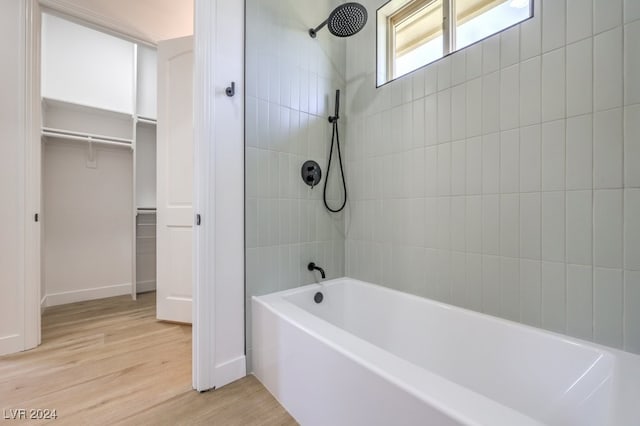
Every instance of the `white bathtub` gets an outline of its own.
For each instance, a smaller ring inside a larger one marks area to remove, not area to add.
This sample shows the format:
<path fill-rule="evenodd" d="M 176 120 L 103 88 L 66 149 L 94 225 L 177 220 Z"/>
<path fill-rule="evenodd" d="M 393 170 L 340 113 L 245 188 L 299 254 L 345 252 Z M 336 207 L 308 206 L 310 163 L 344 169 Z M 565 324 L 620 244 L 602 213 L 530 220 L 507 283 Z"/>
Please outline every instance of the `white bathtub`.
<path fill-rule="evenodd" d="M 489 425 L 493 426 L 556 425 L 640 425 L 640 356 L 634 355 L 351 279 L 340 279 L 252 299 L 254 374 L 301 425 Z M 313 297 L 318 290 L 324 294 L 324 302 L 316 304 Z"/>

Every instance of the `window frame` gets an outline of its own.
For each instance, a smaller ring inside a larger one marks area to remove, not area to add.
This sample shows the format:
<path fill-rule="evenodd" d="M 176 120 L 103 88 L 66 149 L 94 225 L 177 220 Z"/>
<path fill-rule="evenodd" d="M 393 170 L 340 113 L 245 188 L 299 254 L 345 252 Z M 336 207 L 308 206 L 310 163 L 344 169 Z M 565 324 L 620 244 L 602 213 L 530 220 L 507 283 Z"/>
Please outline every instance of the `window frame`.
<path fill-rule="evenodd" d="M 443 55 L 449 54 L 448 49 L 445 49 L 449 42 L 450 35 L 444 32 L 445 25 L 444 21 L 448 15 L 449 11 L 448 5 L 451 3 L 451 0 L 411 0 L 395 11 L 386 18 L 386 29 L 387 33 L 386 46 L 386 75 L 394 78 L 396 62 L 396 27 L 404 22 L 408 18 L 424 9 L 429 7 L 435 3 L 442 2 L 443 14 L 443 22 L 441 26 L 443 41 Z"/>
<path fill-rule="evenodd" d="M 491 37 L 501 33 L 534 17 L 534 8 L 535 0 L 530 0 L 529 7 L 529 17 L 493 33 L 459 49 L 456 48 L 456 35 L 457 21 L 456 4 L 458 0 L 388 0 L 377 9 L 376 14 L 377 21 L 376 32 L 376 87 L 381 87 L 397 79 L 410 74 L 444 58 L 456 52 L 461 51 Z M 443 52 L 442 56 L 400 76 L 395 76 L 396 51 L 395 46 L 395 29 L 397 25 L 412 15 L 438 1 L 442 1 L 442 24 Z M 380 14 L 381 10 L 388 7 L 392 2 L 400 5 L 388 15 Z M 380 32 L 383 27 L 383 33 Z"/>

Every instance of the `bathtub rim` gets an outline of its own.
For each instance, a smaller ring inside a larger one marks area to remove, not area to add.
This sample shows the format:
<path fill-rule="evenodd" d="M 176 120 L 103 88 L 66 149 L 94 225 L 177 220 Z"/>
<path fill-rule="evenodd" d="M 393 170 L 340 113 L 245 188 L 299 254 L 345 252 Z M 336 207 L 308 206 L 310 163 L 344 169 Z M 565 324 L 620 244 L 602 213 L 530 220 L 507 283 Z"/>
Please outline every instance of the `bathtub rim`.
<path fill-rule="evenodd" d="M 522 327 L 535 334 L 554 338 L 568 344 L 590 350 L 594 350 L 618 359 L 626 359 L 640 363 L 640 355 L 630 352 L 564 334 L 555 331 L 542 328 L 485 313 L 454 305 L 384 286 L 348 277 L 342 277 L 289 289 L 258 296 L 252 296 L 252 299 L 273 303 L 285 297 L 313 290 L 319 291 L 328 286 L 338 285 L 343 282 L 352 282 L 356 284 L 374 287 L 381 291 L 394 294 L 399 294 L 406 297 L 428 303 L 443 309 L 462 311 L 466 314 L 498 324 Z M 290 301 L 286 301 L 302 311 L 307 312 Z M 340 328 L 334 325 L 338 330 Z"/>

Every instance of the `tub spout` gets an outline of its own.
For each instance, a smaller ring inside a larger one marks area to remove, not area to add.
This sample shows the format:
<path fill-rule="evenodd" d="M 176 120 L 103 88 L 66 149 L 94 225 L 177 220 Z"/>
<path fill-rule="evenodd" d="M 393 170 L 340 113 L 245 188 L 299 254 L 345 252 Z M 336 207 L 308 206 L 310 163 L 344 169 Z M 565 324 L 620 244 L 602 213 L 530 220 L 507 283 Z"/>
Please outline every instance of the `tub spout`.
<path fill-rule="evenodd" d="M 311 271 L 318 270 L 320 273 L 322 278 L 324 279 L 326 278 L 325 271 L 320 267 L 315 264 L 315 263 L 312 262 L 308 264 L 308 270 Z"/>

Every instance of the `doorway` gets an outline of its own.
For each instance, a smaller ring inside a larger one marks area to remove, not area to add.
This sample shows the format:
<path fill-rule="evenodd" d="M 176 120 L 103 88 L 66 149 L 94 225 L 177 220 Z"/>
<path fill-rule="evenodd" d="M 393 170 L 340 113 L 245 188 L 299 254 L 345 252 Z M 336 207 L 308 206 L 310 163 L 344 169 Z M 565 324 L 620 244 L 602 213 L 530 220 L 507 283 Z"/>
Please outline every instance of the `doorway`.
<path fill-rule="evenodd" d="M 45 347 L 101 336 L 100 350 L 112 351 L 108 336 L 136 341 L 151 329 L 156 333 L 178 333 L 171 339 L 183 347 L 185 331 L 192 328 L 175 325 L 192 323 L 193 171 L 193 36 L 150 43 L 140 41 L 45 7 L 41 15 L 41 125 L 42 203 L 38 219 L 42 226 L 41 247 L 42 340 Z M 191 365 L 190 353 L 182 351 L 159 361 Z M 120 354 L 121 363 L 128 364 L 128 354 Z M 182 377 L 188 387 L 188 376 Z M 159 320 L 173 322 L 155 324 Z"/>
<path fill-rule="evenodd" d="M 243 67 L 244 4 L 230 0 L 195 0 L 195 88 L 194 116 L 195 150 L 194 210 L 202 217 L 202 225 L 195 229 L 194 290 L 193 387 L 204 391 L 230 382 L 245 375 L 243 307 L 244 289 L 243 182 L 244 178 L 243 159 L 244 80 Z M 27 255 L 26 268 L 27 272 L 26 301 L 25 349 L 39 344 L 39 327 L 35 327 L 34 299 L 39 298 L 39 242 L 40 224 L 32 218 L 40 212 L 40 180 L 31 160 L 39 154 L 41 123 L 38 116 L 40 107 L 38 61 L 39 26 L 34 25 L 41 4 L 79 19 L 93 22 L 97 15 L 88 13 L 86 8 L 73 8 L 74 0 L 29 0 L 25 5 L 27 19 L 27 90 L 25 94 L 28 106 L 24 124 L 29 133 L 27 152 L 28 158 L 26 196 L 29 200 L 25 214 Z M 237 97 L 226 97 L 224 88 L 236 82 Z M 99 28 L 111 27 L 113 20 L 97 19 Z M 115 31 L 126 34 L 122 26 L 114 25 Z M 143 15 L 152 17 L 156 14 L 145 10 Z M 114 5 L 131 2 L 103 2 Z M 157 0 L 142 1 L 148 5 Z"/>

